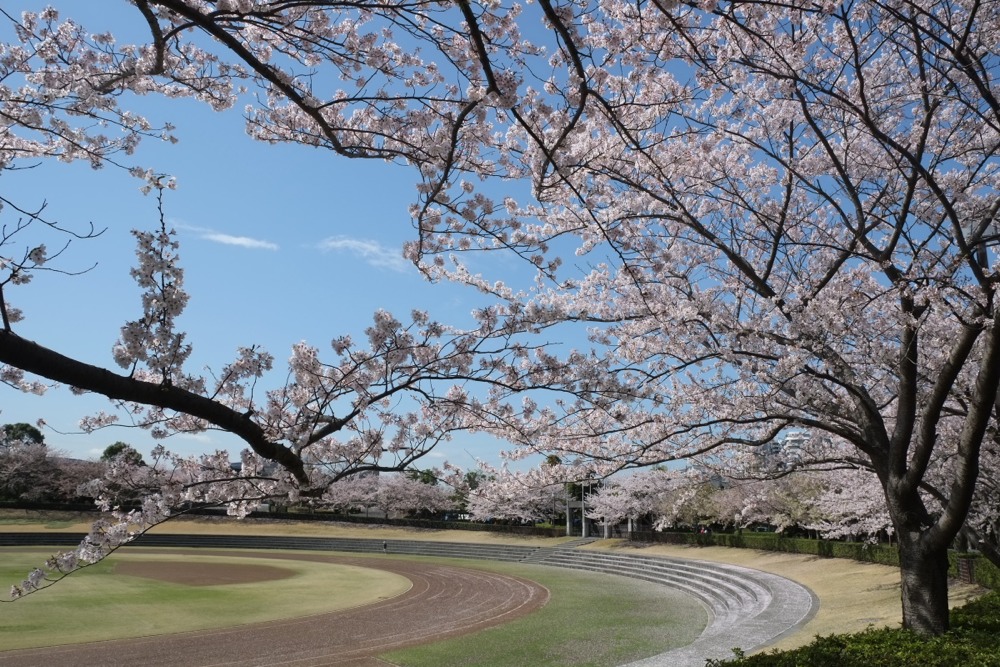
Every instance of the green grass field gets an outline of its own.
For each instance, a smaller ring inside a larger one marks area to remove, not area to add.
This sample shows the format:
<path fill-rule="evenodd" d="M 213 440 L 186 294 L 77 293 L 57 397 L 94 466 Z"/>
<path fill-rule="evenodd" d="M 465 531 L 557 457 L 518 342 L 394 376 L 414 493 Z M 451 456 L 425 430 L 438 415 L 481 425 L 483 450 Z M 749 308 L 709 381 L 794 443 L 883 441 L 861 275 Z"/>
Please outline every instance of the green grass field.
<path fill-rule="evenodd" d="M 11 649 L 140 636 L 288 618 L 354 606 L 403 591 L 409 582 L 386 572 L 319 563 L 241 557 L 238 551 L 223 559 L 212 556 L 184 556 L 184 560 L 203 559 L 218 562 L 275 566 L 292 570 L 292 576 L 276 580 L 230 585 L 190 586 L 115 573 L 117 562 L 141 560 L 168 561 L 167 554 L 119 554 L 77 573 L 45 591 L 0 607 L 0 649 Z M 388 654 L 390 662 L 408 667 L 476 665 L 481 667 L 548 666 L 609 666 L 655 654 L 692 641 L 708 622 L 705 610 L 694 601 L 665 589 L 622 577 L 541 567 L 481 561 L 422 558 L 418 559 L 502 572 L 535 580 L 550 589 L 550 602 L 540 610 L 513 622 L 472 635 Z M 49 553 L 37 550 L 1 549 L 0 580 L 15 582 Z"/>
<path fill-rule="evenodd" d="M 700 634 L 708 620 L 706 611 L 693 599 L 665 588 L 621 576 L 540 566 L 462 561 L 463 567 L 478 567 L 531 579 L 546 586 L 551 592 L 550 604 L 533 614 L 475 634 L 389 653 L 382 657 L 391 663 L 408 667 L 525 667 L 606 667 L 626 663 L 688 644 Z"/>
<path fill-rule="evenodd" d="M 268 565 L 287 570 L 291 576 L 282 579 L 226 585 L 193 586 L 116 573 L 116 567 L 123 562 L 166 562 L 172 557 L 162 554 L 126 554 L 120 553 L 74 574 L 46 590 L 0 606 L 0 649 L 15 649 L 142 636 L 230 626 L 307 615 L 352 607 L 404 593 L 411 584 L 404 577 L 371 569 L 303 561 L 232 557 L 184 556 L 184 562 L 200 561 L 233 565 Z M 1 549 L 0 581 L 17 582 L 34 566 L 45 559 L 51 552 Z"/>

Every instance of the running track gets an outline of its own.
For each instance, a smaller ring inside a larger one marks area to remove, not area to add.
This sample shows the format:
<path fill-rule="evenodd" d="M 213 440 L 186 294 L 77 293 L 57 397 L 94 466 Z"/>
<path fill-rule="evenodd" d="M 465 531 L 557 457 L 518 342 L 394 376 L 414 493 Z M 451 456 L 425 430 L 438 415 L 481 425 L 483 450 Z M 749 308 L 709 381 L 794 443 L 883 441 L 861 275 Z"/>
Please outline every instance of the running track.
<path fill-rule="evenodd" d="M 408 578 L 413 584 L 406 593 L 390 599 L 353 609 L 295 619 L 213 630 L 0 653 L 0 662 L 4 667 L 155 666 L 206 667 L 210 666 L 373 667 L 386 665 L 375 656 L 394 649 L 460 635 L 507 622 L 535 610 L 547 603 L 549 592 L 536 582 L 491 572 L 403 560 L 344 557 L 289 553 L 258 556 L 270 559 L 281 558 L 346 564 L 388 571 Z"/>

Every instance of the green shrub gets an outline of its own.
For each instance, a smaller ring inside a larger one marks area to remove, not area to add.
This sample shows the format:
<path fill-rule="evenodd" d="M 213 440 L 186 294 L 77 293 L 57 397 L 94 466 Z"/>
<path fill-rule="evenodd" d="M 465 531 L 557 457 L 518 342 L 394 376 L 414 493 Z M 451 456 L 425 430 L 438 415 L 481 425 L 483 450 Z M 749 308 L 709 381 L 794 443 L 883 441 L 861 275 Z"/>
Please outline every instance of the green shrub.
<path fill-rule="evenodd" d="M 715 544 L 722 546 L 735 546 L 760 550 L 850 559 L 893 566 L 899 566 L 898 550 L 895 546 L 854 542 L 842 542 L 804 538 L 796 538 L 786 537 L 778 533 L 743 533 L 735 535 L 716 534 Z"/>
<path fill-rule="evenodd" d="M 731 661 L 709 660 L 706 667 L 719 667 L 731 665 L 742 667 L 896 667 L 915 665 L 921 667 L 1000 667 L 1000 593 L 992 592 L 951 612 L 952 630 L 939 637 L 925 638 L 903 629 L 871 629 L 855 634 L 818 637 L 809 645 L 789 651 L 774 651 L 746 657 L 739 655 Z"/>
<path fill-rule="evenodd" d="M 954 577 L 958 575 L 958 560 L 962 558 L 971 558 L 973 561 L 974 581 L 981 586 L 995 590 L 1000 589 L 1000 570 L 988 560 L 984 557 L 980 555 L 961 554 L 953 552 L 949 554 L 950 567 L 949 575 Z"/>
<path fill-rule="evenodd" d="M 897 567 L 899 563 L 898 548 L 893 545 L 834 541 L 787 537 L 779 533 L 765 532 L 713 533 L 704 534 L 689 532 L 664 532 L 656 533 L 644 532 L 631 534 L 631 540 L 642 541 L 707 546 L 721 546 L 849 559 Z M 1000 574 L 987 568 L 987 572 L 999 580 Z M 982 585 L 993 588 L 990 584 L 980 581 Z"/>
<path fill-rule="evenodd" d="M 995 641 L 1000 642 L 1000 591 L 993 591 L 951 611 L 951 620 L 953 627 L 953 632 L 959 630 L 967 630 L 994 636 Z"/>
<path fill-rule="evenodd" d="M 1000 569 L 991 562 L 983 557 L 977 559 L 976 572 L 976 582 L 985 587 L 995 590 L 1000 590 Z"/>

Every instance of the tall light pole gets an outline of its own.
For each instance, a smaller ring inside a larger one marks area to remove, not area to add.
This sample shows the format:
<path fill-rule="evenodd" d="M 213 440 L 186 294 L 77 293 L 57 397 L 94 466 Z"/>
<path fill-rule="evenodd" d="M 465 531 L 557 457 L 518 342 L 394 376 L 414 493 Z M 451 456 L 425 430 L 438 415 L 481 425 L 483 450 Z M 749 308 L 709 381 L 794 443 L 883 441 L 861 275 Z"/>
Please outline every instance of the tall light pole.
<path fill-rule="evenodd" d="M 564 486 L 564 493 L 566 501 L 566 536 L 572 536 L 571 506 L 571 497 L 569 483 L 565 483 Z"/>

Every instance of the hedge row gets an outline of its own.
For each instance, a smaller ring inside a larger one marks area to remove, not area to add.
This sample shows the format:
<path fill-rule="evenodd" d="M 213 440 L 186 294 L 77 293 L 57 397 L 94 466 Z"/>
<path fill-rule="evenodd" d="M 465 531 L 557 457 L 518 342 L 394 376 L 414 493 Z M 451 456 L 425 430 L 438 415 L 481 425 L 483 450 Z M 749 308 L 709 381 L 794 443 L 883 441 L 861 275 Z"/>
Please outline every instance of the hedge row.
<path fill-rule="evenodd" d="M 632 541 L 709 546 L 720 546 L 848 559 L 896 567 L 900 565 L 897 547 L 893 545 L 846 542 L 787 537 L 777 533 L 750 532 L 728 533 L 654 532 L 632 532 L 629 537 Z M 950 563 L 950 575 L 959 576 L 958 562 L 961 557 L 973 560 L 972 570 L 975 584 L 1000 591 L 1000 570 L 985 558 L 977 555 L 963 555 L 952 551 L 949 555 Z"/>
<path fill-rule="evenodd" d="M 1000 591 L 1000 569 L 990 561 L 984 557 L 977 555 L 962 554 L 955 552 L 949 553 L 950 566 L 949 573 L 953 576 L 958 576 L 959 560 L 966 559 L 972 561 L 973 581 L 979 585 L 993 590 Z"/>
<path fill-rule="evenodd" d="M 706 546 L 722 546 L 838 558 L 844 558 L 899 567 L 898 551 L 895 546 L 854 542 L 843 542 L 802 538 L 786 537 L 779 533 L 765 532 L 712 533 L 652 532 L 633 533 L 629 538 L 635 541 L 650 542 L 660 542 Z"/>
<path fill-rule="evenodd" d="M 461 530 L 515 534 L 525 536 L 558 537 L 565 535 L 565 529 L 527 525 L 496 523 L 484 523 L 465 521 L 449 521 L 414 518 L 372 518 L 355 515 L 312 513 L 260 513 L 254 512 L 249 517 L 267 520 L 284 519 L 330 521 L 363 524 L 371 524 L 439 530 Z"/>
<path fill-rule="evenodd" d="M 951 630 L 941 636 L 926 638 L 900 628 L 869 629 L 860 633 L 818 637 L 811 643 L 798 649 L 766 652 L 730 661 L 710 659 L 705 667 L 727 667 L 731 665 L 746 667 L 896 667 L 916 665 L 923 667 L 1000 667 L 1000 592 L 993 592 L 951 611 Z"/>

